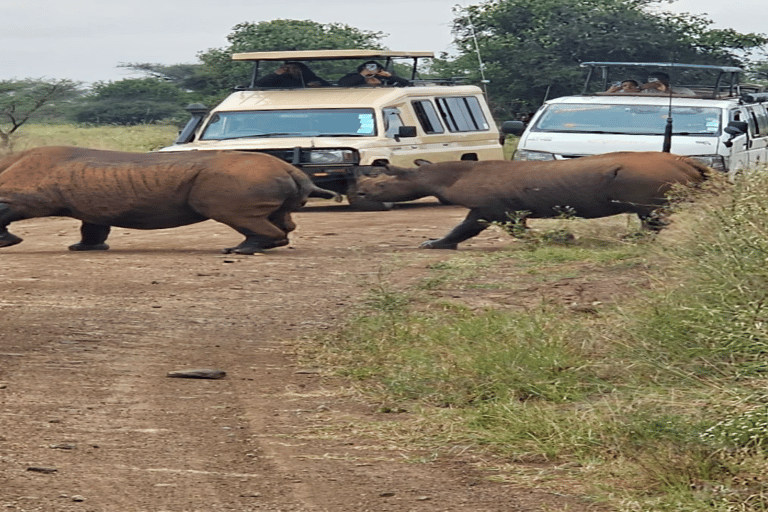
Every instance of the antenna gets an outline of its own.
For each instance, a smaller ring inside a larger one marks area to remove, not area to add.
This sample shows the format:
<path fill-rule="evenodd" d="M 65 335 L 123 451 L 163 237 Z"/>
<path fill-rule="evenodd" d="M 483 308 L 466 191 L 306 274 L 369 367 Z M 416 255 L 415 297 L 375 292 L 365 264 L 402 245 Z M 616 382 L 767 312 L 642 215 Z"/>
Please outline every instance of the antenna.
<path fill-rule="evenodd" d="M 475 48 L 475 52 L 477 56 L 480 74 L 481 76 L 481 81 L 485 95 L 488 96 L 487 89 L 487 84 L 490 82 L 485 78 L 484 71 L 484 64 L 480 53 L 478 41 L 477 39 L 474 25 L 472 21 L 471 15 L 468 9 L 464 8 L 462 9 L 467 13 L 467 18 L 469 22 L 469 26 Z"/>
<path fill-rule="evenodd" d="M 669 153 L 671 152 L 671 144 L 673 131 L 672 102 L 673 90 L 672 85 L 673 81 L 672 76 L 672 68 L 670 68 L 669 79 L 669 87 L 668 96 L 669 100 L 668 109 L 668 116 L 666 120 L 663 143 L 662 152 Z"/>

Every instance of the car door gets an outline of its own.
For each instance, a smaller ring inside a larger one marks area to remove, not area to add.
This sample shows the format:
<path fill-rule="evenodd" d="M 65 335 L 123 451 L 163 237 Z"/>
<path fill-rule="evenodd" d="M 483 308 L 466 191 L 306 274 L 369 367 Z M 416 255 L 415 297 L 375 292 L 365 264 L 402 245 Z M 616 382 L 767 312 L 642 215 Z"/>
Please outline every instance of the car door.
<path fill-rule="evenodd" d="M 759 166 L 768 162 L 768 114 L 763 104 L 757 104 L 744 107 L 748 115 L 749 131 L 749 140 L 747 144 L 748 163 L 750 167 L 754 167 Z"/>
<path fill-rule="evenodd" d="M 739 135 L 727 139 L 727 142 L 731 144 L 729 149 L 730 153 L 728 168 L 729 175 L 732 177 L 749 166 L 749 161 L 748 146 L 750 139 L 749 130 Z M 748 113 L 745 108 L 739 108 L 731 111 L 729 115 L 729 121 L 748 122 Z"/>

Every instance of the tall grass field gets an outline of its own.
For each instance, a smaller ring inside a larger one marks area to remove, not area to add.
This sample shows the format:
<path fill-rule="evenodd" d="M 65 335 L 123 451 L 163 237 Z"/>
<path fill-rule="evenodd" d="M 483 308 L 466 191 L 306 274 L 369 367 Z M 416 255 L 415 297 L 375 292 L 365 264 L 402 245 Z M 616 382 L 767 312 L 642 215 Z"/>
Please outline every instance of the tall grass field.
<path fill-rule="evenodd" d="M 86 147 L 96 149 L 136 152 L 145 152 L 155 150 L 172 144 L 178 133 L 178 127 L 171 125 L 145 125 L 129 127 L 117 126 L 88 126 L 71 124 L 28 124 L 21 128 L 12 138 L 10 150 L 16 152 L 35 147 L 61 145 Z"/>

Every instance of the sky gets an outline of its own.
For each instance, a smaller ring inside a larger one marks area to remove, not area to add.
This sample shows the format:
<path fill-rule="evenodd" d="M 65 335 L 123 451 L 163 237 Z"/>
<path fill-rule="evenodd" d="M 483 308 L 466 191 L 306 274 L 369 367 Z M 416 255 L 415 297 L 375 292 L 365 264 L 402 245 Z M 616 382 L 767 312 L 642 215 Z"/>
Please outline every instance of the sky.
<path fill-rule="evenodd" d="M 267 2 L 263 0 L 123 0 L 116 2 L 97 0 L 0 0 L 0 80 L 30 78 L 69 79 L 87 84 L 99 81 L 112 81 L 142 76 L 117 66 L 128 63 L 148 63 L 165 64 L 196 63 L 198 52 L 229 46 L 226 38 L 236 24 L 284 19 L 311 20 L 320 23 L 342 23 L 361 30 L 380 31 L 389 34 L 382 42 L 391 50 L 453 52 L 451 29 L 455 8 L 479 4 L 481 0 L 392 0 L 373 2 L 369 0 L 296 0 Z M 768 17 L 765 13 L 764 0 L 740 0 L 735 4 L 721 0 L 679 0 L 670 5 L 664 4 L 664 9 L 703 15 L 716 22 L 712 28 L 732 28 L 740 32 L 768 32 Z"/>

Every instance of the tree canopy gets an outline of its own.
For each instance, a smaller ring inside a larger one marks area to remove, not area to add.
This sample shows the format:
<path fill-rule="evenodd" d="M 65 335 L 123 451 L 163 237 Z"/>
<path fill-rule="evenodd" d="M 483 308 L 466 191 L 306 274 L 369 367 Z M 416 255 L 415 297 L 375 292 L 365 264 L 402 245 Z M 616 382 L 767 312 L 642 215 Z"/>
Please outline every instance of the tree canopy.
<path fill-rule="evenodd" d="M 131 125 L 148 123 L 175 118 L 181 120 L 187 116 L 183 108 L 189 101 L 188 94 L 176 85 L 163 79 L 149 77 L 137 79 L 128 79 L 112 82 L 100 82 L 94 85 L 92 93 L 86 98 L 85 104 L 78 109 L 75 118 L 78 122 L 101 124 Z"/>
<path fill-rule="evenodd" d="M 490 79 L 488 90 L 496 111 L 522 111 L 536 109 L 545 98 L 572 94 L 578 91 L 583 79 L 580 63 L 590 61 L 671 62 L 742 65 L 748 53 L 768 43 L 768 38 L 758 34 L 740 34 L 733 30 L 717 30 L 709 28 L 713 22 L 701 16 L 686 14 L 677 15 L 650 9 L 653 0 L 495 0 L 455 11 L 454 34 L 460 55 L 454 60 L 444 60 L 440 65 L 455 74 L 463 74 L 475 79 L 479 78 L 478 50 L 484 63 L 484 75 Z"/>

